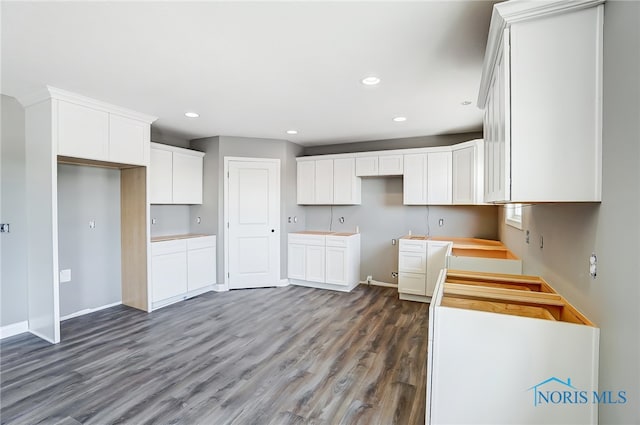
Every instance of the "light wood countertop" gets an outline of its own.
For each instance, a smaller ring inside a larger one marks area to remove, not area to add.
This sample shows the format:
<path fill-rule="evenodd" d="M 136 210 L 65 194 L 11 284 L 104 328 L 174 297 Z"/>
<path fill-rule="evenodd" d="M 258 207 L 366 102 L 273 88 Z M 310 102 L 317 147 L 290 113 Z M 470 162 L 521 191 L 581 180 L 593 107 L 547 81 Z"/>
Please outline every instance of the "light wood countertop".
<path fill-rule="evenodd" d="M 194 238 L 209 236 L 213 236 L 215 235 L 201 234 L 182 234 L 178 235 L 173 235 L 159 236 L 151 237 L 151 242 L 157 242 L 183 239 Z"/>

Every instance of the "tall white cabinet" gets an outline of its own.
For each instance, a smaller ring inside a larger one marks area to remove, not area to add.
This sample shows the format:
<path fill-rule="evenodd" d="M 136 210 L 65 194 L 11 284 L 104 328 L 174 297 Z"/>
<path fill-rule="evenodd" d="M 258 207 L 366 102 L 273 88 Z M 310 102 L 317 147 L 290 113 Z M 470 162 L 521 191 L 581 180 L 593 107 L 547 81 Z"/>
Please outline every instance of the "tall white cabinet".
<path fill-rule="evenodd" d="M 60 342 L 59 271 L 58 261 L 57 162 L 120 168 L 121 172 L 121 233 L 122 295 L 123 304 L 144 310 L 149 307 L 149 294 L 147 290 L 149 234 L 146 167 L 149 161 L 150 148 L 149 143 L 150 125 L 157 118 L 48 86 L 40 92 L 18 99 L 25 108 L 25 134 L 26 172 L 30 179 L 26 194 L 27 209 L 28 291 L 28 318 L 30 332 L 52 343 Z"/>
<path fill-rule="evenodd" d="M 482 75 L 478 106 L 484 110 L 485 155 L 485 202 L 596 202 L 601 200 L 602 124 L 602 57 L 604 1 L 581 0 L 568 3 L 556 0 L 543 3 L 507 1 L 494 6 Z"/>

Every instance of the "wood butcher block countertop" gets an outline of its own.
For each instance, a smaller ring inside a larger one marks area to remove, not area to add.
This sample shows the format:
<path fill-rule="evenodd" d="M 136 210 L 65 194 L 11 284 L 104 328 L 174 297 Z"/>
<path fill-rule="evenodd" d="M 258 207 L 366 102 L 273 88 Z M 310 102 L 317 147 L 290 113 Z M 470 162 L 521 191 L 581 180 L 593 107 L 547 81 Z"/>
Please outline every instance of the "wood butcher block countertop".
<path fill-rule="evenodd" d="M 156 236 L 151 238 L 151 242 L 157 242 L 182 239 L 195 238 L 208 236 L 212 236 L 214 235 L 202 234 L 178 234 L 180 235 L 176 235 Z"/>

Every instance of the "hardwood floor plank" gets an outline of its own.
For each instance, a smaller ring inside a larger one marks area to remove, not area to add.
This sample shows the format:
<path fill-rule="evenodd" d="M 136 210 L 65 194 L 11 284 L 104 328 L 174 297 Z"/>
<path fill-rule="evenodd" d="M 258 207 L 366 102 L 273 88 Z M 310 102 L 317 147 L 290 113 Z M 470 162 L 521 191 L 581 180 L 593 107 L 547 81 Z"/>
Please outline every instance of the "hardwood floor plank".
<path fill-rule="evenodd" d="M 424 423 L 426 358 L 428 305 L 398 300 L 396 291 L 389 288 L 359 286 L 351 294 L 292 286 L 207 294 L 166 307 L 149 314 L 124 306 L 119 306 L 65 321 L 61 326 L 62 342 L 52 346 L 30 335 L 11 337 L 0 342 L 0 423 L 5 424 L 141 424 L 145 423 L 214 424 L 420 424 Z"/>

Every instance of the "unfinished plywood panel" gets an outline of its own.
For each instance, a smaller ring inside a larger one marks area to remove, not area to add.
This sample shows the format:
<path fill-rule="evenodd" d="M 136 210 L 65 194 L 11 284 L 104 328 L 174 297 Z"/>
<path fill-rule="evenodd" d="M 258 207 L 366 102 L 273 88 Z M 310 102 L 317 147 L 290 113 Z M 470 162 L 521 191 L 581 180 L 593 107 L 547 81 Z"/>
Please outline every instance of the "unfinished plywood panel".
<path fill-rule="evenodd" d="M 121 216 L 122 270 L 122 304 L 142 310 L 148 311 L 147 277 L 147 258 L 148 236 L 146 190 L 146 167 L 141 167 L 121 169 Z"/>

